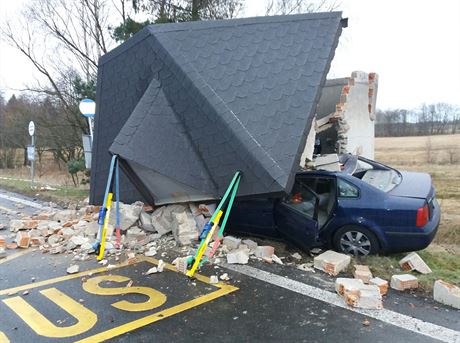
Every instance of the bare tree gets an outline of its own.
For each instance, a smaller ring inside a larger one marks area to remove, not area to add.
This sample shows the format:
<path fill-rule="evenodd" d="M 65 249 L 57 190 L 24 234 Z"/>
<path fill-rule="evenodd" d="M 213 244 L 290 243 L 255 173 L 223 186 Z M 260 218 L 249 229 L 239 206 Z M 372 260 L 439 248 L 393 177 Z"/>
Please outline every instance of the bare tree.
<path fill-rule="evenodd" d="M 282 15 L 300 13 L 310 13 L 322 11 L 334 11 L 340 6 L 340 2 L 336 0 L 319 0 L 315 1 L 309 0 L 269 0 L 266 5 L 265 14 L 268 15 Z"/>

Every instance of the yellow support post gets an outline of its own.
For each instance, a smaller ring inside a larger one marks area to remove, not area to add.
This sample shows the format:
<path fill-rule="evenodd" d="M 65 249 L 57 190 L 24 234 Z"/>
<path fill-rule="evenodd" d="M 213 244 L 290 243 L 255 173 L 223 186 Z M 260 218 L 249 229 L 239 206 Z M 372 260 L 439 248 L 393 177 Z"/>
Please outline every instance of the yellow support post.
<path fill-rule="evenodd" d="M 110 209 L 111 209 L 113 193 L 108 193 L 107 202 L 107 206 L 106 204 L 107 210 L 106 215 L 104 219 L 104 222 L 102 232 L 100 245 L 99 254 L 97 257 L 97 260 L 102 260 L 104 256 L 107 227 L 109 222 L 110 216 Z"/>
<path fill-rule="evenodd" d="M 194 264 L 193 265 L 191 269 L 187 271 L 186 275 L 190 277 L 192 277 L 197 269 L 203 255 L 217 227 L 221 217 L 223 213 L 220 209 L 213 222 L 213 225 L 211 229 L 206 237 L 204 242 L 201 246 L 195 258 Z"/>

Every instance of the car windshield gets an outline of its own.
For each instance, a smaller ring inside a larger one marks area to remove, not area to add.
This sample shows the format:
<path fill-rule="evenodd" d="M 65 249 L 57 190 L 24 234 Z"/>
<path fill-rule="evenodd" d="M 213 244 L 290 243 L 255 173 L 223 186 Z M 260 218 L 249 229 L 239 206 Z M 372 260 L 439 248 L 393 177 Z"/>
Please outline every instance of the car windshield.
<path fill-rule="evenodd" d="M 360 159 L 359 158 L 357 167 L 355 173 L 352 175 L 359 178 L 363 181 L 385 192 L 389 192 L 402 182 L 402 177 L 400 173 L 396 170 L 387 166 L 385 166 L 373 161 L 374 165 Z"/>

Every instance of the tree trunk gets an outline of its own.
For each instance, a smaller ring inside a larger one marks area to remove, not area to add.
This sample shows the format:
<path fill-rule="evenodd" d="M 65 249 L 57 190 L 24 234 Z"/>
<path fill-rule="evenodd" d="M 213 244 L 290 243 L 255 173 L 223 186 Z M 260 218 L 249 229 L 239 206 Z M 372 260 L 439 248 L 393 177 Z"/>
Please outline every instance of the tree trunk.
<path fill-rule="evenodd" d="M 199 5 L 200 1 L 198 0 L 192 0 L 192 21 L 196 21 L 200 19 L 199 14 Z"/>

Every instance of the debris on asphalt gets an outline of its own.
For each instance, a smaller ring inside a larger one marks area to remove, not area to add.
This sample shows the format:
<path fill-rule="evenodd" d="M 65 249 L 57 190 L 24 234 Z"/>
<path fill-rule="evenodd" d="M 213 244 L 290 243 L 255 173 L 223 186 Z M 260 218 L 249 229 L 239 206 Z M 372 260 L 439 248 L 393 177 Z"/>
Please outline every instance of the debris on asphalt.
<path fill-rule="evenodd" d="M 230 276 L 229 278 L 228 273 L 225 273 L 221 275 L 220 276 L 219 278 L 224 281 L 226 281 L 230 280 Z"/>
<path fill-rule="evenodd" d="M 67 273 L 70 274 L 74 274 L 79 272 L 79 266 L 77 265 L 73 265 L 67 268 Z"/>
<path fill-rule="evenodd" d="M 370 279 L 373 277 L 371 272 L 368 266 L 364 265 L 354 265 L 355 270 L 354 270 L 353 274 L 355 279 L 360 279 L 366 284 L 368 284 Z"/>
<path fill-rule="evenodd" d="M 412 271 L 414 270 L 422 274 L 428 274 L 433 272 L 430 268 L 416 252 L 412 252 L 399 261 L 399 265 L 401 266 L 404 271 Z"/>
<path fill-rule="evenodd" d="M 165 265 L 164 261 L 160 259 L 158 263 L 158 272 L 162 273 L 166 265 Z"/>
<path fill-rule="evenodd" d="M 283 265 L 284 265 L 284 264 L 280 258 L 274 254 L 271 257 L 272 261 L 278 264 Z"/>
<path fill-rule="evenodd" d="M 434 300 L 443 304 L 451 306 L 457 309 L 460 309 L 460 288 L 456 286 L 446 282 L 442 280 L 436 280 L 434 284 L 433 293 Z"/>
<path fill-rule="evenodd" d="M 187 256 L 185 257 L 179 257 L 175 259 L 172 263 L 180 273 L 186 274 L 187 270 L 188 262 L 187 263 L 188 259 L 192 256 Z"/>
<path fill-rule="evenodd" d="M 104 259 L 100 261 L 99 260 L 99 265 L 100 263 L 103 267 L 104 266 L 108 264 L 108 260 Z"/>
<path fill-rule="evenodd" d="M 363 326 L 369 326 L 370 324 L 369 320 L 366 319 L 362 321 Z"/>
<path fill-rule="evenodd" d="M 408 274 L 403 274 L 399 275 L 392 275 L 390 283 L 390 287 L 396 290 L 402 291 L 410 289 L 414 289 L 418 288 L 418 280 L 415 276 Z"/>
<path fill-rule="evenodd" d="M 29 247 L 31 238 L 29 233 L 24 231 L 20 231 L 17 233 L 16 240 L 17 246 L 20 248 L 26 249 Z"/>
<path fill-rule="evenodd" d="M 291 255 L 294 259 L 299 260 L 303 259 L 302 258 L 302 257 L 299 253 L 295 252 L 297 253 L 291 254 Z"/>
<path fill-rule="evenodd" d="M 369 282 L 370 285 L 375 285 L 379 287 L 381 295 L 383 295 L 387 294 L 389 285 L 388 286 L 388 281 L 385 280 L 378 277 L 375 277 L 369 280 Z"/>
<path fill-rule="evenodd" d="M 0 247 L 0 259 L 5 258 L 6 258 L 6 252 L 4 248 L 2 247 Z"/>
<path fill-rule="evenodd" d="M 274 255 L 274 247 L 270 246 L 257 246 L 257 248 L 255 250 L 255 256 L 259 258 L 266 258 L 271 259 L 272 255 Z"/>
<path fill-rule="evenodd" d="M 158 268 L 157 267 L 153 267 L 149 269 L 145 274 L 146 275 L 150 275 L 158 272 Z"/>
<path fill-rule="evenodd" d="M 252 240 L 248 239 L 243 239 L 241 243 L 245 245 L 250 249 L 250 253 L 253 254 L 254 254 L 256 249 L 258 246 L 258 244 Z"/>
<path fill-rule="evenodd" d="M 219 280 L 217 276 L 215 275 L 211 275 L 210 278 L 210 282 L 211 284 L 215 284 L 219 282 Z"/>
<path fill-rule="evenodd" d="M 297 269 L 304 271 L 311 272 L 315 273 L 315 269 L 313 267 L 313 263 L 302 263 L 304 264 L 297 265 Z"/>
<path fill-rule="evenodd" d="M 375 285 L 365 285 L 361 279 L 341 278 L 337 278 L 335 284 L 336 292 L 344 299 L 345 303 L 352 307 L 360 308 L 365 309 L 383 309 L 382 296 L 379 287 Z"/>
<path fill-rule="evenodd" d="M 228 252 L 226 257 L 227 259 L 227 263 L 232 264 L 247 264 L 249 260 L 249 251 L 251 251 L 247 248 L 243 249 L 239 249 Z"/>
<path fill-rule="evenodd" d="M 6 247 L 6 238 L 4 236 L 0 236 L 0 248 L 1 248 L 5 249 Z"/>
<path fill-rule="evenodd" d="M 329 250 L 319 255 L 314 258 L 314 268 L 322 270 L 328 274 L 334 276 L 338 275 L 341 271 L 347 268 L 351 260 L 351 256 L 347 255 L 330 250 Z"/>
<path fill-rule="evenodd" d="M 230 250 L 234 250 L 238 249 L 238 248 L 241 243 L 241 239 L 231 236 L 225 236 L 223 240 L 223 244 Z"/>

